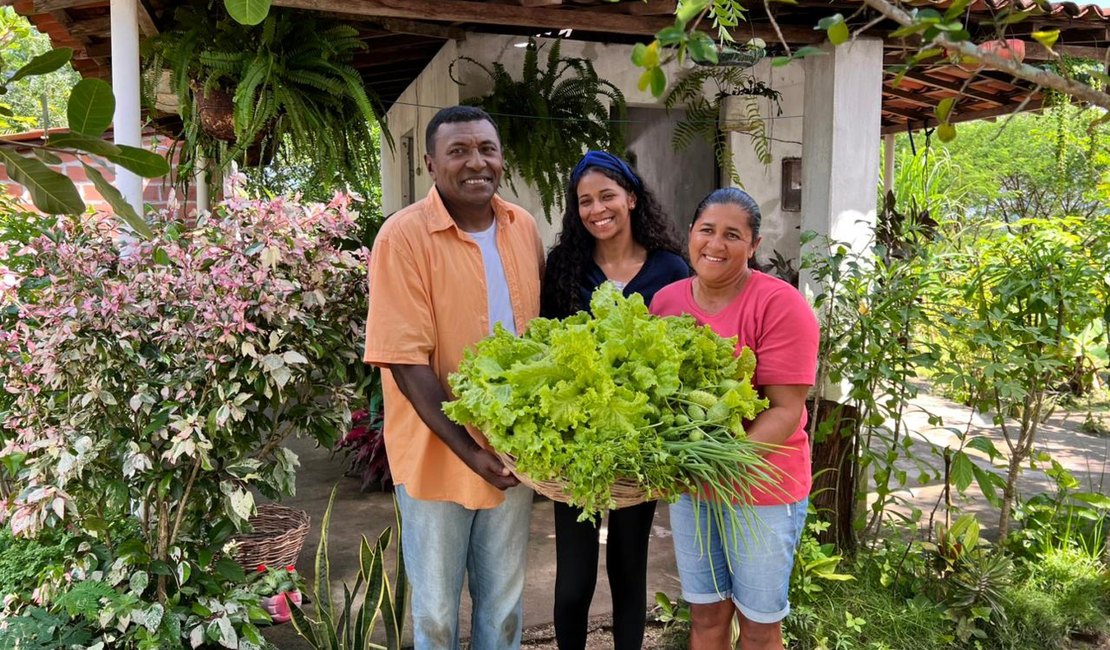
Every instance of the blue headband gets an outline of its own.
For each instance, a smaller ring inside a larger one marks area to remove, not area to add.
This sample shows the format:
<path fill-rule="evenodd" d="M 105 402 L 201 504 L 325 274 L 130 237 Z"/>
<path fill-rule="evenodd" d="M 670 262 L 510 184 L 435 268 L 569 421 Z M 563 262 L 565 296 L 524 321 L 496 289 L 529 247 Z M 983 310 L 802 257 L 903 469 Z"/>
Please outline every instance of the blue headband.
<path fill-rule="evenodd" d="M 572 171 L 570 179 L 571 188 L 575 187 L 586 171 L 590 167 L 605 169 L 615 173 L 627 180 L 634 190 L 641 191 L 643 186 L 642 180 L 638 176 L 625 161 L 607 152 L 591 150 L 585 154 Z"/>

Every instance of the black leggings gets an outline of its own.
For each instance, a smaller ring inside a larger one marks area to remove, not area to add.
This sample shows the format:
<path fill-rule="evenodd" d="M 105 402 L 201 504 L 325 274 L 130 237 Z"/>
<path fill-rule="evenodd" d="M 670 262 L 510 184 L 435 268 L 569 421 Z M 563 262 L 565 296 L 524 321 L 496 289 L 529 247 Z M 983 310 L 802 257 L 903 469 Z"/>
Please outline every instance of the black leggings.
<path fill-rule="evenodd" d="M 645 626 L 647 598 L 646 594 L 648 542 L 657 502 L 653 501 L 609 512 L 606 561 L 608 577 L 613 601 L 613 626 L 614 646 L 615 650 L 641 650 Z M 589 609 L 596 586 L 599 551 L 599 528 L 588 521 L 577 522 L 581 510 L 559 502 L 554 502 L 557 564 L 554 613 L 555 634 L 559 650 L 582 650 L 586 643 Z"/>

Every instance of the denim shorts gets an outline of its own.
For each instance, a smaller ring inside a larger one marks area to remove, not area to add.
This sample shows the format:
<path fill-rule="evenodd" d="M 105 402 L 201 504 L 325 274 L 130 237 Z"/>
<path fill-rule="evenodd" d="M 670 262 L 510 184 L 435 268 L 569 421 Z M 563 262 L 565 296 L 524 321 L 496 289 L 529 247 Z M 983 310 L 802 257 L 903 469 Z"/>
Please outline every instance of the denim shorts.
<path fill-rule="evenodd" d="M 743 508 L 733 506 L 740 528 L 734 532 L 733 518 L 726 516 L 722 525 L 711 517 L 706 501 L 700 502 L 696 519 L 694 503 L 688 494 L 670 507 L 670 520 L 683 598 L 691 604 L 713 604 L 730 598 L 745 618 L 757 623 L 777 623 L 789 613 L 788 591 L 795 553 L 806 519 L 808 498 L 792 504 Z M 726 544 L 730 547 L 726 558 Z"/>

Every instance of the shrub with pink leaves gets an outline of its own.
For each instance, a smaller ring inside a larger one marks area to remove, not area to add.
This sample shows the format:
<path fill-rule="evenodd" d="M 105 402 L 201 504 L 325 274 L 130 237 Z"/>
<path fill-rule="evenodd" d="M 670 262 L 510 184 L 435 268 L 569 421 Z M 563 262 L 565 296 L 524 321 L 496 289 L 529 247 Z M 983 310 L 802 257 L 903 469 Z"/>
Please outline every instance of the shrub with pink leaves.
<path fill-rule="evenodd" d="M 329 448 L 350 425 L 351 408 L 367 375 L 360 358 L 365 310 L 365 249 L 349 240 L 357 228 L 348 197 L 340 193 L 327 204 L 303 204 L 294 199 L 256 200 L 234 195 L 192 225 L 167 213 L 151 216 L 154 238 L 140 241 L 121 231 L 115 217 L 97 214 L 60 220 L 23 249 L 20 274 L 0 265 L 0 310 L 8 310 L 0 337 L 0 384 L 11 404 L 0 415 L 0 461 L 19 472 L 14 489 L 0 507 L 14 534 L 31 536 L 44 527 L 61 524 L 103 540 L 130 563 L 152 568 L 151 592 L 159 603 L 182 582 L 181 564 L 209 572 L 212 552 L 255 511 L 251 487 L 272 498 L 293 493 L 297 457 L 280 443 L 291 435 L 310 436 Z M 32 279 L 38 284 L 31 296 L 7 285 Z M 111 532 L 127 521 L 132 534 Z"/>

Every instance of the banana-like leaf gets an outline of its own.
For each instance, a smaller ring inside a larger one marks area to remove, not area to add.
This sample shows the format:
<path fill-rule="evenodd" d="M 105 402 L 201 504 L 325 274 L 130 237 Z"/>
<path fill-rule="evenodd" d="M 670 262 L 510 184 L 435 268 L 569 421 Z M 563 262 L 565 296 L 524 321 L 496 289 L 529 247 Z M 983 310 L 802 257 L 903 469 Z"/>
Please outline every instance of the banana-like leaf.
<path fill-rule="evenodd" d="M 35 207 L 47 214 L 78 214 L 86 208 L 73 182 L 63 175 L 51 169 L 38 159 L 31 157 L 25 157 L 5 148 L 0 148 L 0 158 L 4 163 L 6 171 L 9 177 L 27 189 L 30 193 Z"/>

